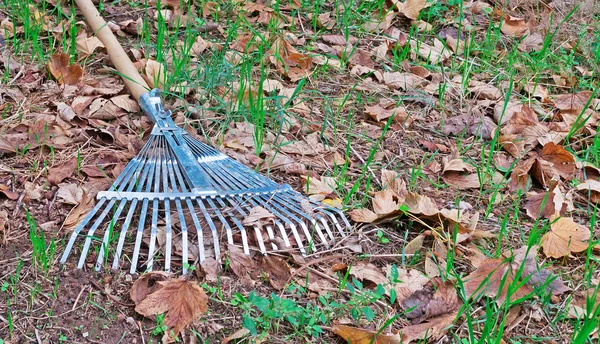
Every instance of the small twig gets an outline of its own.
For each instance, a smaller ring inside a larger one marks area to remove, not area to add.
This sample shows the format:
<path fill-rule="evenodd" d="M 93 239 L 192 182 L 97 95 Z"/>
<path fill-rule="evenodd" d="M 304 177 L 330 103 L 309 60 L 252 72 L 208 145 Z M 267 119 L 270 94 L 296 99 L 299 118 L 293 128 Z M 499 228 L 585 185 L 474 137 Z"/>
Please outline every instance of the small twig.
<path fill-rule="evenodd" d="M 79 300 L 84 291 L 88 286 L 89 285 L 84 285 L 81 289 L 75 301 L 71 310 L 72 311 L 74 311 L 77 306 Z"/>
<path fill-rule="evenodd" d="M 24 69 L 24 66 L 23 65 L 13 79 L 10 80 L 7 84 L 7 86 L 11 86 L 23 73 Z"/>
<path fill-rule="evenodd" d="M 142 341 L 142 344 L 145 344 L 145 339 L 143 331 L 141 324 L 141 322 L 139 321 L 137 321 L 137 325 L 139 330 Z"/>
<path fill-rule="evenodd" d="M 36 339 L 38 343 L 38 344 L 42 344 L 42 343 L 39 332 L 37 328 L 35 328 L 34 332 L 35 330 L 35 333 Z"/>

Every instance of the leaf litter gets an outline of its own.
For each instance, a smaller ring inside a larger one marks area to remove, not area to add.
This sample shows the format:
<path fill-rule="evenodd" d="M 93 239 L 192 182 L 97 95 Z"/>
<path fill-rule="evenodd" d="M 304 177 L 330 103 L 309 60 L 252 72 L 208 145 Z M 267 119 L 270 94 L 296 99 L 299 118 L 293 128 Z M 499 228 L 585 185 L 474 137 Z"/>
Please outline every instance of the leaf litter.
<path fill-rule="evenodd" d="M 449 62 L 468 53 L 479 64 L 481 54 L 467 49 L 465 35 L 478 40 L 489 24 L 498 30 L 499 39 L 509 43 L 493 53 L 504 57 L 506 46 L 528 53 L 542 50 L 546 31 L 520 6 L 493 8 L 481 0 L 463 4 L 466 15 L 460 25 L 449 11 L 443 25 L 422 15 L 435 13 L 437 4 L 418 0 L 387 2 L 384 13 L 374 12 L 361 27 L 380 36 L 375 38 L 350 29 L 351 34 L 340 34 L 338 10 L 325 6 L 315 18 L 289 15 L 296 4 L 275 9 L 265 4 L 246 3 L 239 12 L 254 29 L 227 48 L 222 30 L 196 37 L 189 55 L 196 62 L 204 55 L 224 50 L 229 62 L 233 60 L 230 48 L 236 48 L 238 61 L 263 48 L 268 79 L 263 82 L 264 95 L 284 98 L 280 105 L 290 101 L 283 137 L 269 136 L 261 152 L 268 158 L 255 156 L 254 126 L 235 132 L 237 124 L 231 124 L 229 137 L 221 142 L 211 126 L 206 131 L 226 148 L 237 151 L 242 162 L 267 170 L 313 198 L 348 209 L 359 230 L 340 245 L 357 246 L 367 255 L 366 263 L 348 263 L 350 276 L 372 289 L 384 284 L 385 300 L 404 314 L 387 328 L 361 320 L 333 325 L 333 332 L 352 342 L 406 342 L 444 337 L 448 331 L 461 331 L 459 287 L 447 271 L 458 265 L 469 297 L 476 302 L 526 299 L 537 288 L 553 294 L 553 299 L 574 295 L 568 316 L 579 318 L 593 289 L 572 291 L 581 276 L 569 276 L 563 271 L 581 262 L 590 246 L 594 252 L 594 234 L 586 224 L 585 208 L 600 201 L 597 167 L 584 162 L 579 151 L 591 146 L 597 126 L 596 95 L 579 81 L 593 76 L 579 65 L 575 71 L 548 72 L 521 80 L 511 95 L 505 80 L 482 73 L 466 81 L 447 69 Z M 79 29 L 73 56 L 58 53 L 48 58 L 48 77 L 30 64 L 2 57 L 6 72 L 17 79 L 0 91 L 0 108 L 26 112 L 23 123 L 3 119 L 0 149 L 14 175 L 4 177 L 4 160 L 0 170 L 0 223 L 4 219 L 3 243 L 10 227 L 14 234 L 10 206 L 22 200 L 27 206 L 45 203 L 51 208 L 70 209 L 63 228 L 72 229 L 94 204 L 95 194 L 123 170 L 123 162 L 137 153 L 141 135 L 151 127 L 139 117 L 139 106 L 124 92 L 122 83 L 90 60 L 106 57 L 103 47 L 92 34 Z M 197 275 L 210 285 L 223 282 L 246 289 L 269 287 L 289 296 L 288 287 L 303 280 L 293 272 L 318 258 L 311 256 L 300 259 L 287 255 L 248 258 L 238 247 L 229 247 L 224 258 L 230 270 L 223 271 L 222 260 L 206 260 L 199 265 Z M 178 332 L 207 310 L 203 302 L 192 307 L 178 290 L 205 300 L 193 281 L 141 276 L 134 284 L 147 285 L 130 297 L 138 304 L 149 298 L 140 310 L 145 314 L 167 313 L 170 327 Z M 538 244 L 525 252 L 511 232 L 498 241 L 498 224 L 508 201 L 521 211 L 517 220 L 527 234 L 538 219 L 542 230 Z M 161 59 L 144 47 L 132 53 L 145 78 L 157 87 L 172 82 L 173 55 Z M 306 268 L 309 292 L 322 296 L 338 288 L 322 262 Z M 354 142 L 346 141 L 342 127 L 328 128 L 331 113 L 323 98 L 339 109 L 336 116 L 357 112 L 361 117 L 352 129 Z M 184 16 L 196 17 L 173 2 L 160 11 L 170 28 L 191 25 Z M 45 155 L 50 143 L 58 154 L 41 173 L 23 174 L 34 154 Z M 108 24 L 119 35 L 140 35 L 144 26 L 141 16 Z M 271 212 L 253 207 L 243 225 L 261 227 L 271 224 Z M 23 25 L 13 20 L 2 20 L 5 38 L 24 37 Z M 352 93 L 345 85 L 354 85 L 369 97 L 338 101 L 335 86 Z M 124 154 L 117 161 L 106 163 L 87 158 L 104 148 Z M 32 10 L 33 16 L 51 35 L 59 32 L 51 16 Z M 415 259 L 416 265 L 392 273 L 398 252 Z M 188 87 L 185 104 L 201 102 L 214 106 L 199 90 Z M 292 95 L 302 79 L 325 96 Z M 503 151 L 472 152 L 495 138 Z M 204 19 L 223 9 L 214 2 L 202 9 Z M 226 117 L 218 110 L 198 120 L 215 123 Z M 73 164 L 74 148 L 85 144 L 81 164 Z M 31 103 L 48 101 L 47 111 L 19 103 L 26 99 Z M 531 305 L 526 301 L 508 311 L 512 318 Z M 491 164 L 482 170 L 480 158 L 488 153 Z M 278 28 L 278 35 L 265 35 L 268 24 Z M 405 65 L 390 62 L 402 51 Z M 500 246 L 515 249 L 512 253 L 496 254 Z M 383 128 L 392 116 L 392 130 L 383 135 Z M 250 335 L 245 328 L 229 341 Z M 358 199 L 346 194 L 356 184 Z M 410 232 L 396 230 L 410 221 Z M 507 285 L 519 286 L 510 296 Z M 352 250 L 345 248 L 346 259 L 352 258 Z M 148 18 L 156 18 L 157 10 L 151 9 Z M 369 148 L 378 139 L 372 158 Z M 472 207 L 460 206 L 463 197 Z M 390 243 L 373 235 L 380 232 Z M 386 319 L 384 312 L 377 313 L 377 319 Z M 356 153 L 347 149 L 346 142 L 350 142 Z M 43 86 L 39 92 L 27 85 Z M 340 175 L 342 165 L 349 173 Z M 419 33 L 409 35 L 408 28 Z"/>

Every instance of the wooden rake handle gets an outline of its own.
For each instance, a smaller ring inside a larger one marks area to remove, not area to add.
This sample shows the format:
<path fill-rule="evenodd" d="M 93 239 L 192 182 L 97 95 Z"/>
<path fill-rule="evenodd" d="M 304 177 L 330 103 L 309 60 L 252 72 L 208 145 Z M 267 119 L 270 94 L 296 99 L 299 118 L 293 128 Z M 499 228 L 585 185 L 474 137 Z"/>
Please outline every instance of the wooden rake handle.
<path fill-rule="evenodd" d="M 146 93 L 150 88 L 139 73 L 133 63 L 129 58 L 117 39 L 108 26 L 106 22 L 102 17 L 91 0 L 75 0 L 78 7 L 82 12 L 88 24 L 99 39 L 104 45 L 108 53 L 113 64 L 121 75 L 124 82 L 130 91 L 135 100 L 138 101 L 142 94 Z"/>

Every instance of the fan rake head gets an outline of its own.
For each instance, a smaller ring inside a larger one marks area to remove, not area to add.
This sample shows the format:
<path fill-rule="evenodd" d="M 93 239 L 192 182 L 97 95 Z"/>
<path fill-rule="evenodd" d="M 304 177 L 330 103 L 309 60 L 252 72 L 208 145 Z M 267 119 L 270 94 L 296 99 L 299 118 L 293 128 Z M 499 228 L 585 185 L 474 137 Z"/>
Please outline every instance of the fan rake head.
<path fill-rule="evenodd" d="M 350 225 L 340 210 L 315 202 L 296 192 L 288 185 L 279 185 L 189 135 L 174 125 L 169 116 L 161 116 L 147 142 L 139 153 L 125 168 L 113 184 L 111 190 L 99 193 L 94 207 L 72 233 L 61 259 L 63 264 L 73 250 L 81 250 L 77 267 L 82 269 L 91 255 L 97 270 L 112 259 L 112 269 L 128 264 L 131 273 L 141 270 L 151 270 L 160 264 L 165 271 L 169 271 L 176 265 L 180 265 L 184 274 L 190 264 L 203 261 L 212 256 L 219 261 L 224 243 L 241 246 L 247 255 L 252 247 L 264 254 L 272 250 L 299 249 L 302 253 L 313 252 L 331 244 L 337 236 L 343 236 Z M 246 226 L 242 223 L 253 209 L 260 206 L 272 214 L 267 224 Z M 123 250 L 126 243 L 133 244 L 133 251 Z"/>

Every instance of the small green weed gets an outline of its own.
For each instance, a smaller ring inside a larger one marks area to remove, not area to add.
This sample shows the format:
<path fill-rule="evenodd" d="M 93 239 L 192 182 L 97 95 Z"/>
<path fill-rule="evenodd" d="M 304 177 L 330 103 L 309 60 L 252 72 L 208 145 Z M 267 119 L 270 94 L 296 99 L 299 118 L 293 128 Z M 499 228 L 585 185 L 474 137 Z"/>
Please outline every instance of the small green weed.
<path fill-rule="evenodd" d="M 27 221 L 30 228 L 30 239 L 33 249 L 33 260 L 35 265 L 45 273 L 47 273 L 52 262 L 56 251 L 56 244 L 53 237 L 49 244 L 46 241 L 44 233 L 37 225 L 36 221 L 30 214 L 26 207 L 24 207 Z"/>

